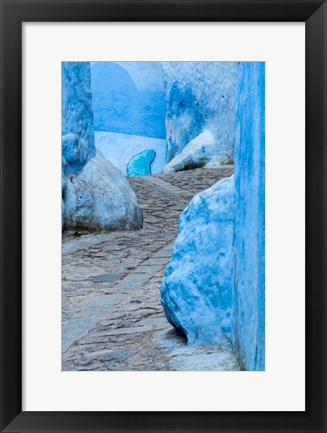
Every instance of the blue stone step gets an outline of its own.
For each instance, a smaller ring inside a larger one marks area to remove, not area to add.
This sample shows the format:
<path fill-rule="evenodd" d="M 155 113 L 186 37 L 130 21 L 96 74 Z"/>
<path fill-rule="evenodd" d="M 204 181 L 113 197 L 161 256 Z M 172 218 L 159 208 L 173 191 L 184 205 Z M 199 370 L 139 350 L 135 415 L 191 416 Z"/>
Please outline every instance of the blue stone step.
<path fill-rule="evenodd" d="M 129 161 L 127 166 L 127 170 L 128 176 L 134 176 L 151 175 L 151 165 L 155 158 L 156 154 L 155 150 L 150 149 L 142 152 L 133 156 Z"/>

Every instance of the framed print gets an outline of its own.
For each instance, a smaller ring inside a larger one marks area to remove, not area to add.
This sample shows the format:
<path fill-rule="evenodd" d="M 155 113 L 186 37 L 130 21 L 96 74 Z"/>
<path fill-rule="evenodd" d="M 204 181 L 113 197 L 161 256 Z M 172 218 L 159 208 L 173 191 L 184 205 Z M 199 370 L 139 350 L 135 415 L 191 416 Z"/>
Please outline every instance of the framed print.
<path fill-rule="evenodd" d="M 1 1 L 1 349 L 1 432 L 34 431 L 228 431 L 325 432 L 326 381 L 325 213 L 326 119 L 326 1 L 196 1 L 150 2 L 132 1 Z"/>

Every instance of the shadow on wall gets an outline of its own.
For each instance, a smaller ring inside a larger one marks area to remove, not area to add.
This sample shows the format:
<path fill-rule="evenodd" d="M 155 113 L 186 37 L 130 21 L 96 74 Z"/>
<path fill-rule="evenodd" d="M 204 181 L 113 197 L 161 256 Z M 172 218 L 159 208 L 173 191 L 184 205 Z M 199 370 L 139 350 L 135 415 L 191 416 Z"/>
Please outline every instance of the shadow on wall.
<path fill-rule="evenodd" d="M 165 128 L 166 105 L 165 98 L 165 92 L 161 67 L 158 62 L 123 62 L 119 63 L 111 62 L 99 62 L 92 64 L 91 73 L 94 119 L 94 131 L 106 131 L 137 135 L 155 138 L 165 139 L 166 135 Z"/>

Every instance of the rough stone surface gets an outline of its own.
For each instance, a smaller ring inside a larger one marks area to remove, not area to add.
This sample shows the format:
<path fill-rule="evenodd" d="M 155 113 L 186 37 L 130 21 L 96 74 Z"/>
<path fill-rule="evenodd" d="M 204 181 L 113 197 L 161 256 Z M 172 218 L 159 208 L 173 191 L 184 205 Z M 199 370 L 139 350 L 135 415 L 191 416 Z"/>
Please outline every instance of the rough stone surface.
<path fill-rule="evenodd" d="M 243 369 L 250 370 L 265 370 L 265 364 L 265 64 L 258 62 L 240 63 L 240 78 L 238 92 L 239 110 L 238 108 L 237 123 L 238 127 L 235 151 L 235 176 L 236 198 L 235 236 L 235 284 L 233 297 L 234 311 L 234 342 Z"/>
<path fill-rule="evenodd" d="M 168 321 L 185 335 L 189 344 L 223 345 L 226 340 L 231 341 L 231 320 L 233 273 L 233 226 L 235 210 L 234 185 L 234 180 L 232 176 L 218 182 L 210 188 L 196 195 L 179 219 L 178 232 L 171 259 L 165 273 L 161 288 L 161 299 Z"/>
<path fill-rule="evenodd" d="M 210 130 L 217 144 L 219 150 L 217 154 L 221 161 L 233 160 L 234 151 L 237 79 L 237 62 L 162 62 L 166 88 L 166 94 L 167 112 L 166 116 L 167 162 L 179 153 L 193 139 L 206 129 Z"/>
<path fill-rule="evenodd" d="M 77 174 L 72 174 L 66 177 L 66 189 L 64 194 L 65 204 L 65 220 L 64 224 L 66 229 L 72 229 L 76 228 L 94 230 L 108 230 L 139 229 L 142 225 L 142 214 L 137 202 L 136 195 L 121 172 L 102 156 L 98 150 L 96 156 L 88 161 L 82 170 Z"/>
<path fill-rule="evenodd" d="M 185 339 L 181 337 L 167 321 L 160 300 L 160 285 L 167 265 L 170 260 L 174 241 L 177 234 L 177 222 L 180 215 L 195 194 L 211 186 L 221 178 L 230 176 L 233 172 L 233 167 L 222 167 L 218 169 L 202 169 L 163 175 L 127 178 L 138 196 L 144 218 L 143 228 L 138 231 L 85 234 L 81 232 L 64 234 L 62 249 L 62 366 L 63 370 L 191 370 L 238 370 L 239 366 L 234 354 L 228 347 L 187 346 Z"/>
<path fill-rule="evenodd" d="M 155 158 L 156 154 L 154 150 L 149 149 L 135 155 L 129 160 L 127 168 L 128 176 L 134 176 L 151 175 L 151 167 L 152 163 Z"/>

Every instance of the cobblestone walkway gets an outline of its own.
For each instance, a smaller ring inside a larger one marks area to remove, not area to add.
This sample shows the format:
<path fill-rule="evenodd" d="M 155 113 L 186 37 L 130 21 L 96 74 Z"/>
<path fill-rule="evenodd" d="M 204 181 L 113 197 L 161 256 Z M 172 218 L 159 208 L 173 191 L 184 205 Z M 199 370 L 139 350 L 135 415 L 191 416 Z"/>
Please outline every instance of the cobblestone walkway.
<path fill-rule="evenodd" d="M 127 178 L 137 195 L 144 217 L 143 227 L 140 231 L 90 234 L 64 233 L 62 251 L 62 370 L 238 370 L 239 366 L 232 352 L 219 348 L 197 347 L 189 347 L 166 320 L 160 302 L 160 285 L 173 248 L 173 244 L 177 234 L 177 224 L 179 216 L 195 194 L 211 186 L 218 180 L 232 174 L 234 168 L 227 166 L 217 169 L 201 169 L 171 174 Z"/>

